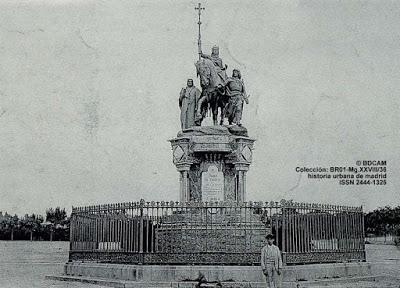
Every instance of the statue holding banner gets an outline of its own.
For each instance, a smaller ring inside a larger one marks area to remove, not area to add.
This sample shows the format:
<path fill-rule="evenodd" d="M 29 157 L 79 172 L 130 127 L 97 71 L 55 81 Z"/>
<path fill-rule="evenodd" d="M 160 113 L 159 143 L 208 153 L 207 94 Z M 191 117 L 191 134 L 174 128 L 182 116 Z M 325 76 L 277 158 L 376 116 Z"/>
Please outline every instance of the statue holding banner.
<path fill-rule="evenodd" d="M 227 80 L 226 70 L 227 66 L 228 65 L 223 65 L 222 59 L 219 56 L 219 47 L 217 46 L 213 46 L 211 55 L 207 55 L 202 53 L 200 54 L 202 58 L 206 59 L 211 60 L 212 63 L 214 68 L 215 73 L 215 77 L 219 77 L 213 81 L 217 87 L 219 85 L 223 86 L 225 81 Z"/>
<path fill-rule="evenodd" d="M 211 56 L 201 53 L 202 60 L 200 60 L 195 64 L 198 76 L 200 77 L 200 83 L 202 90 L 201 98 L 198 103 L 198 108 L 196 116 L 196 123 L 200 125 L 202 120 L 205 118 L 208 110 L 212 111 L 214 125 L 217 125 L 217 121 L 218 113 L 221 112 L 221 118 L 220 125 L 222 125 L 223 121 L 222 113 L 227 100 L 224 96 L 225 90 L 225 82 L 227 79 L 225 69 L 222 65 L 222 61 L 219 57 L 218 52 L 218 48 L 214 46 L 213 52 Z"/>
<path fill-rule="evenodd" d="M 199 60 L 195 63 L 197 75 L 200 79 L 201 93 L 200 99 L 198 100 L 195 117 L 195 125 L 200 126 L 208 111 L 211 111 L 214 125 L 223 125 L 225 118 L 228 118 L 229 125 L 235 124 L 241 126 L 240 121 L 242 117 L 243 105 L 243 101 L 248 102 L 243 82 L 240 75 L 240 71 L 236 69 L 233 72 L 233 76 L 228 78 L 226 72 L 228 66 L 224 64 L 219 54 L 219 47 L 214 44 L 210 55 L 204 54 L 201 47 L 201 13 L 204 9 L 199 2 L 199 6 L 195 8 L 198 12 L 198 48 Z M 218 124 L 218 113 L 220 116 L 220 120 Z"/>

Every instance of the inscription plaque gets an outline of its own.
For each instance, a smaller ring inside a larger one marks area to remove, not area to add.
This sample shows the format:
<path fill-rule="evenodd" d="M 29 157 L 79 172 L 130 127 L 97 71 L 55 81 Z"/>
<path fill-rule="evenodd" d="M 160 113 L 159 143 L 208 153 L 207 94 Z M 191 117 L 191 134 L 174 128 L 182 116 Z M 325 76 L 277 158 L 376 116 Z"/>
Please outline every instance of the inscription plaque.
<path fill-rule="evenodd" d="M 202 173 L 202 181 L 201 185 L 202 197 L 202 201 L 212 202 L 217 201 L 224 201 L 224 177 L 223 172 L 219 171 L 216 165 L 210 165 L 207 171 Z"/>
<path fill-rule="evenodd" d="M 195 152 L 207 152 L 211 151 L 226 152 L 230 152 L 233 150 L 232 149 L 229 143 L 197 143 L 193 145 L 192 150 Z"/>

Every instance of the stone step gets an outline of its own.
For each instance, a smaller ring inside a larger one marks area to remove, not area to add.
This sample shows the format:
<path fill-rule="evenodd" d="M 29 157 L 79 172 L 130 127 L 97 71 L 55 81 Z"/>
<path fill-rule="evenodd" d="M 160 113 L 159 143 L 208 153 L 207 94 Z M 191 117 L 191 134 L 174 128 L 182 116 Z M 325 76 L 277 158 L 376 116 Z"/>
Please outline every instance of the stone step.
<path fill-rule="evenodd" d="M 371 276 L 359 276 L 338 278 L 322 279 L 314 281 L 300 281 L 296 283 L 296 288 L 305 288 L 310 287 L 315 288 L 326 287 L 324 288 L 332 287 L 330 288 L 347 287 L 360 287 L 364 288 L 371 287 L 376 287 L 383 288 L 394 287 L 399 288 L 398 284 L 400 280 L 392 276 L 384 275 L 373 275 Z M 382 286 L 383 283 L 387 283 L 389 282 L 396 286 Z M 356 286 L 360 284 L 362 286 Z"/>
<path fill-rule="evenodd" d="M 350 277 L 341 278 L 327 279 L 313 281 L 283 282 L 281 287 L 290 288 L 305 288 L 309 287 L 316 288 L 329 287 L 333 288 L 346 287 L 364 287 L 362 288 L 373 287 L 385 288 L 392 287 L 398 287 L 398 283 L 400 283 L 400 279 L 389 275 L 378 275 L 374 276 Z M 51 280 L 69 281 L 100 285 L 101 286 L 121 288 L 149 288 L 153 287 L 162 288 L 194 288 L 198 282 L 189 281 L 181 282 L 141 282 L 89 277 L 73 276 L 62 275 L 60 276 L 46 276 L 46 279 Z M 221 282 L 223 288 L 265 288 L 266 284 L 265 282 Z M 214 283 L 206 283 L 199 287 L 209 288 L 221 287 Z"/>
<path fill-rule="evenodd" d="M 126 281 L 119 280 L 115 280 L 103 278 L 83 277 L 79 276 L 57 275 L 47 275 L 44 279 L 50 280 L 54 280 L 72 282 L 78 282 L 90 284 L 94 284 L 102 286 L 120 288 L 125 288 Z"/>

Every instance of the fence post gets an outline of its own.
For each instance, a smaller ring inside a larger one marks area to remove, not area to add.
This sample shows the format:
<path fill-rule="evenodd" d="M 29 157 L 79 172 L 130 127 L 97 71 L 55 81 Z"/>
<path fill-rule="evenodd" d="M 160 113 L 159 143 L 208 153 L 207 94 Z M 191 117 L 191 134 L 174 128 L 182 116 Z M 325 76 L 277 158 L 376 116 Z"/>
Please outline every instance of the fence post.
<path fill-rule="evenodd" d="M 75 229 L 75 214 L 74 207 L 72 207 L 72 210 L 70 218 L 70 231 L 69 235 L 70 247 L 70 251 L 74 250 L 73 243 L 73 238 L 74 236 L 73 229 Z"/>
<path fill-rule="evenodd" d="M 364 223 L 365 219 L 363 210 L 363 206 L 361 206 L 360 209 L 361 209 L 360 213 L 361 213 L 361 224 L 362 232 L 361 230 L 362 237 L 361 235 L 362 241 L 362 250 L 364 255 L 363 256 L 364 260 L 363 258 L 364 263 L 366 260 L 365 241 L 365 225 Z"/>
<path fill-rule="evenodd" d="M 143 253 L 143 249 L 144 231 L 143 227 L 144 223 L 143 218 L 144 217 L 143 212 L 144 203 L 145 203 L 143 199 L 141 199 L 140 204 L 140 214 L 139 238 L 139 253 Z"/>
<path fill-rule="evenodd" d="M 286 216 L 284 204 L 285 203 L 281 202 L 282 224 L 282 256 L 284 265 L 286 265 Z"/>

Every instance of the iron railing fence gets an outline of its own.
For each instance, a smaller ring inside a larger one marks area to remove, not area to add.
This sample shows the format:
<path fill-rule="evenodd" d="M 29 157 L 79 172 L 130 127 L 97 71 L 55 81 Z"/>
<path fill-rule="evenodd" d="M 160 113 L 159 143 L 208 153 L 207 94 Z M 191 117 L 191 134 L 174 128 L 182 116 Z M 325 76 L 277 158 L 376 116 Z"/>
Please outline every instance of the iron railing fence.
<path fill-rule="evenodd" d="M 288 264 L 352 260 L 365 261 L 365 253 L 362 208 L 326 205 L 293 203 L 285 201 L 230 203 L 222 202 L 214 203 L 192 202 L 182 203 L 169 201 L 149 202 L 142 200 L 138 202 L 133 202 L 73 208 L 71 217 L 70 260 L 146 264 L 206 264 L 255 265 L 259 263 L 261 249 L 265 242 L 265 235 L 269 233 L 274 234 L 276 242 L 282 251 L 284 262 Z"/>
<path fill-rule="evenodd" d="M 318 204 L 313 204 L 286 202 L 282 206 L 282 240 L 280 244 L 282 248 L 285 263 L 299 263 L 332 262 L 343 261 L 365 261 L 364 215 L 361 207 L 354 207 Z"/>

